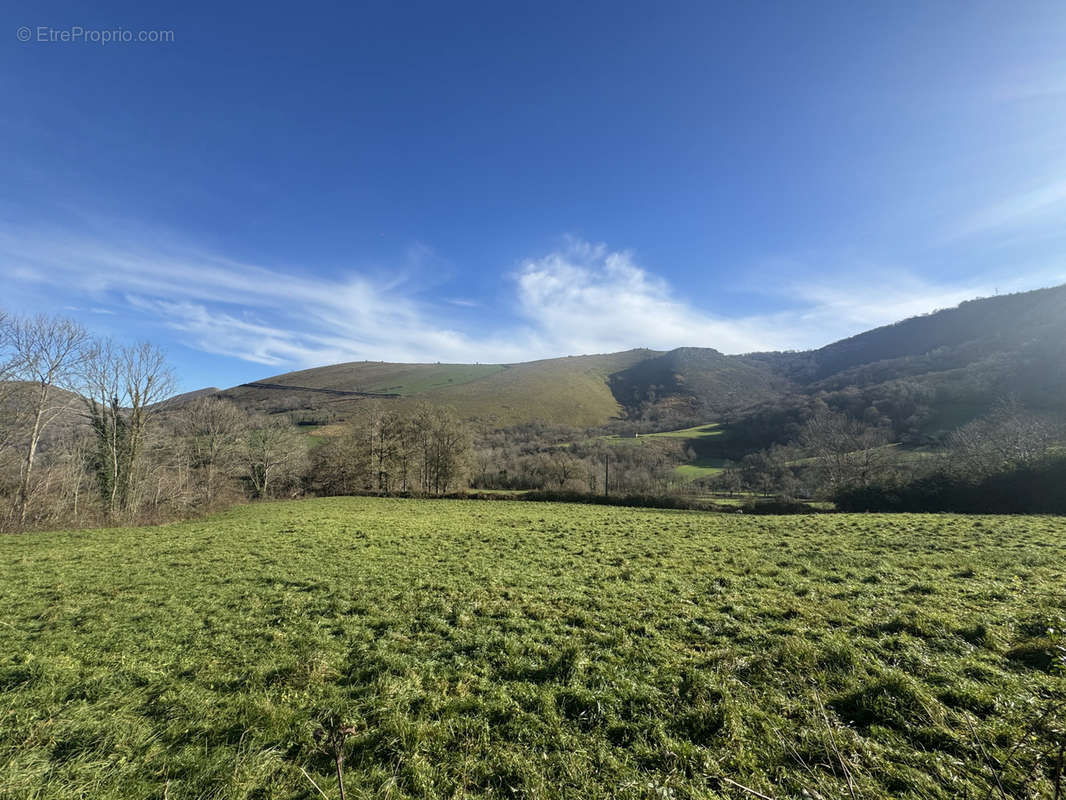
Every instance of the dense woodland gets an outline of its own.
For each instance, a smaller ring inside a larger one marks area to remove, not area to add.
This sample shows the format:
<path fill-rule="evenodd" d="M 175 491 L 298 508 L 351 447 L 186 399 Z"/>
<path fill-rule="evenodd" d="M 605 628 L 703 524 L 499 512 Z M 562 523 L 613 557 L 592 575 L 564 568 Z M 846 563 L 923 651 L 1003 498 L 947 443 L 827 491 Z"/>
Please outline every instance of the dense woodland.
<path fill-rule="evenodd" d="M 864 370 L 878 374 L 864 383 L 845 383 L 840 374 L 857 379 L 854 339 L 811 354 L 759 354 L 741 359 L 691 347 L 651 357 L 610 377 L 613 391 L 630 402 L 623 417 L 593 429 L 541 422 L 504 427 L 473 424 L 447 405 L 425 401 L 398 405 L 384 399 L 363 400 L 341 420 L 323 416 L 321 408 L 282 392 L 271 404 L 249 403 L 217 390 L 174 396 L 175 379 L 163 353 L 148 342 L 130 345 L 94 338 L 75 322 L 61 318 L 0 316 L 0 526 L 3 530 L 167 520 L 256 499 L 365 493 L 436 495 L 465 491 L 541 491 L 582 495 L 624 495 L 831 501 L 852 510 L 1062 511 L 1062 398 L 1048 393 L 1059 384 L 1062 360 L 1050 354 L 1041 380 L 1004 383 L 997 369 L 958 368 L 933 377 L 923 370 L 931 358 L 960 363 L 977 320 L 965 304 L 948 315 L 944 347 L 917 357 L 912 328 L 891 329 L 874 343 L 890 360 Z M 705 423 L 712 416 L 721 422 L 722 435 L 697 440 L 637 437 Z M 720 473 L 695 480 L 678 478 L 677 466 L 696 462 L 721 464 Z M 1047 350 L 1046 340 L 1023 340 L 1028 353 Z M 969 411 L 960 424 L 940 420 L 959 408 Z M 775 361 L 780 377 L 757 366 Z M 805 387 L 790 381 L 798 376 L 813 383 Z"/>

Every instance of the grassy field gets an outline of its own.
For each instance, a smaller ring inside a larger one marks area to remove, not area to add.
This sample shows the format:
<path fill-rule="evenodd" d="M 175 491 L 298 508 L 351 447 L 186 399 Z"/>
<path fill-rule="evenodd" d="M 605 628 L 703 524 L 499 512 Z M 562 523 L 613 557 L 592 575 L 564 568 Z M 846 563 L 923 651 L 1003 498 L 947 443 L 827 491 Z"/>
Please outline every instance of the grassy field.
<path fill-rule="evenodd" d="M 720 459 L 698 459 L 697 461 L 677 466 L 674 470 L 674 475 L 678 478 L 685 481 L 691 481 L 716 475 L 724 471 L 724 461 Z"/>
<path fill-rule="evenodd" d="M 691 428 L 684 428 L 674 431 L 664 431 L 660 433 L 643 433 L 637 437 L 612 435 L 600 437 L 608 444 L 617 447 L 639 447 L 647 443 L 648 439 L 683 439 L 683 441 L 698 441 L 722 435 L 722 429 L 717 422 L 709 422 L 704 425 L 698 425 Z M 725 459 L 697 459 L 687 464 L 680 464 L 674 468 L 674 477 L 685 482 L 712 477 L 724 470 Z"/>
<path fill-rule="evenodd" d="M 1039 761 L 1050 698 L 1063 692 L 1045 632 L 1066 617 L 1066 519 L 843 515 L 780 518 L 533 503 L 340 498 L 248 506 L 200 521 L 150 528 L 36 534 L 0 539 L 0 798 L 337 798 L 333 761 L 316 743 L 317 728 L 333 718 L 351 726 L 344 775 L 349 797 L 738 798 L 753 796 L 736 784 L 774 798 L 868 798 L 1051 797 L 1052 766 Z"/>
<path fill-rule="evenodd" d="M 723 432 L 718 423 L 711 423 L 683 429 L 654 433 L 643 433 L 636 437 L 613 434 L 599 437 L 613 445 L 639 445 L 647 440 L 664 439 L 699 440 L 720 436 Z"/>
<path fill-rule="evenodd" d="M 718 423 L 710 423 L 683 429 L 656 433 L 642 434 L 640 438 L 670 438 L 690 440 L 698 440 L 710 438 L 722 435 L 722 430 Z"/>
<path fill-rule="evenodd" d="M 626 447 L 647 445 L 648 440 L 703 440 L 719 436 L 723 433 L 718 423 L 709 423 L 688 428 L 662 432 L 641 434 L 637 437 L 616 435 L 608 435 L 599 437 L 611 446 Z M 700 458 L 692 462 L 679 465 L 673 469 L 673 476 L 680 481 L 689 482 L 702 478 L 711 477 L 722 472 L 724 468 L 724 459 Z"/>

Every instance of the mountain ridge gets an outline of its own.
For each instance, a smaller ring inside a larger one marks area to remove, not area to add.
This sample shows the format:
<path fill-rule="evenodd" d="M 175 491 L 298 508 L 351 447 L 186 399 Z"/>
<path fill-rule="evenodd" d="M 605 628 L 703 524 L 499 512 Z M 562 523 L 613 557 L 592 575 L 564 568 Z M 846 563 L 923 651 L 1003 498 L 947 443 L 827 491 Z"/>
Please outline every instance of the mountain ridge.
<path fill-rule="evenodd" d="M 1031 291 L 970 300 L 958 305 L 872 329 L 812 350 L 725 355 L 710 347 L 680 347 L 666 352 L 640 348 L 615 353 L 593 354 L 506 364 L 404 364 L 365 361 L 323 366 L 272 376 L 220 392 L 244 407 L 272 412 L 328 410 L 327 416 L 341 421 L 353 412 L 361 400 L 339 396 L 328 401 L 310 395 L 332 393 L 392 394 L 385 401 L 407 406 L 421 401 L 454 406 L 466 420 L 494 427 L 538 422 L 592 428 L 617 421 L 668 415 L 690 419 L 714 419 L 795 395 L 832 397 L 844 391 L 859 392 L 873 409 L 890 404 L 884 397 L 908 390 L 932 405 L 968 403 L 978 412 L 1006 392 L 1022 395 L 1027 402 L 1045 408 L 1061 408 L 1066 391 L 1066 285 Z"/>

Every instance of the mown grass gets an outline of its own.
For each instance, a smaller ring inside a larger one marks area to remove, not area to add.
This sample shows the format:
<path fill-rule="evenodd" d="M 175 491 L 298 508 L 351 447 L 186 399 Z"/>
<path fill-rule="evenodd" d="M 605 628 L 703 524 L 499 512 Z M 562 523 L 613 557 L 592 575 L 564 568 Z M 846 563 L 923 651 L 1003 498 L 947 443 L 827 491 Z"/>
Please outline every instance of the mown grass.
<path fill-rule="evenodd" d="M 337 795 L 332 760 L 316 746 L 314 731 L 331 714 L 353 725 L 345 771 L 348 797 L 735 798 L 749 796 L 731 781 L 773 797 L 945 798 L 999 796 L 1050 797 L 1050 763 L 1037 765 L 1026 732 L 1064 680 L 1053 671 L 1046 628 L 1065 614 L 1066 521 L 1052 518 L 846 515 L 779 518 L 549 504 L 338 498 L 246 506 L 203 521 L 148 528 L 38 534 L 0 539 L 0 798 L 307 798 Z"/>

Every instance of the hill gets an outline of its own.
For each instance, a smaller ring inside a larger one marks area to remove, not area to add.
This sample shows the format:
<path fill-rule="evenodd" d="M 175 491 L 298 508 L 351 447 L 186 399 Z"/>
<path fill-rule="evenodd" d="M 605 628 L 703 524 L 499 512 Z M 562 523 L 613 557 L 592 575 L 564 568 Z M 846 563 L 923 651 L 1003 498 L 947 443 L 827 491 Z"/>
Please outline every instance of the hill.
<path fill-rule="evenodd" d="M 799 393 L 807 395 L 852 393 L 867 407 L 889 411 L 891 406 L 924 406 L 927 412 L 921 427 L 926 433 L 950 429 L 984 413 L 1007 396 L 1014 396 L 1028 407 L 1057 414 L 1066 413 L 1066 285 L 1051 288 L 966 301 L 958 306 L 885 326 L 806 352 L 755 353 L 742 357 L 746 364 L 767 369 L 793 383 Z"/>
<path fill-rule="evenodd" d="M 577 427 L 599 426 L 626 413 L 609 387 L 609 377 L 656 354 L 647 350 L 633 350 L 619 353 L 567 357 L 514 364 L 481 365 L 445 364 L 393 364 L 378 362 L 355 362 L 282 374 L 227 390 L 224 394 L 244 407 L 261 410 L 299 410 L 323 412 L 336 419 L 343 419 L 354 412 L 360 402 L 366 401 L 355 393 L 394 395 L 386 400 L 404 409 L 420 401 L 454 406 L 465 419 L 493 428 L 538 421 Z M 323 388 L 352 394 L 322 395 Z"/>
<path fill-rule="evenodd" d="M 709 348 L 684 347 L 643 360 L 631 367 L 610 376 L 609 384 L 615 397 L 627 409 L 636 409 L 646 404 L 665 403 L 702 414 L 708 418 L 778 396 L 789 389 L 789 381 L 760 365 L 752 364 Z"/>
<path fill-rule="evenodd" d="M 585 428 L 623 419 L 693 424 L 727 418 L 736 421 L 755 408 L 801 403 L 812 397 L 836 397 L 851 413 L 887 416 L 899 430 L 947 430 L 984 412 L 1005 395 L 1016 394 L 1027 406 L 1063 412 L 1066 382 L 1066 285 L 1053 288 L 974 300 L 961 305 L 874 329 L 812 351 L 755 353 L 732 357 L 706 347 L 683 347 L 665 353 L 643 349 L 509 364 L 396 364 L 380 362 L 353 362 L 285 373 L 226 390 L 224 394 L 249 410 L 303 412 L 312 423 L 348 419 L 369 396 L 404 407 L 420 402 L 452 405 L 466 419 L 486 428 L 537 422 Z"/>
<path fill-rule="evenodd" d="M 209 387 L 201 389 L 187 392 L 172 396 L 161 402 L 159 407 L 168 408 L 175 408 L 180 407 L 197 399 L 203 397 L 208 397 L 217 395 L 222 391 L 216 387 Z"/>
<path fill-rule="evenodd" d="M 809 385 L 847 381 L 868 377 L 860 371 L 876 365 L 879 371 L 868 373 L 869 377 L 884 379 L 959 368 L 1004 353 L 1019 354 L 1034 346 L 1066 343 L 1066 285 L 1058 287 L 967 301 L 954 308 L 938 311 L 877 328 L 808 352 L 764 353 L 747 356 L 745 360 L 753 365 L 766 366 L 800 384 Z"/>
<path fill-rule="evenodd" d="M 85 401 L 80 394 L 53 386 L 49 391 L 49 398 L 43 417 L 46 423 L 39 446 L 45 449 L 54 443 L 66 438 L 86 425 Z M 9 427 L 0 426 L 0 435 L 6 432 L 9 437 L 8 442 L 23 447 L 29 436 L 28 432 L 32 410 L 35 406 L 39 389 L 35 384 L 9 381 L 0 383 L 0 412 L 8 423 L 15 423 Z"/>

